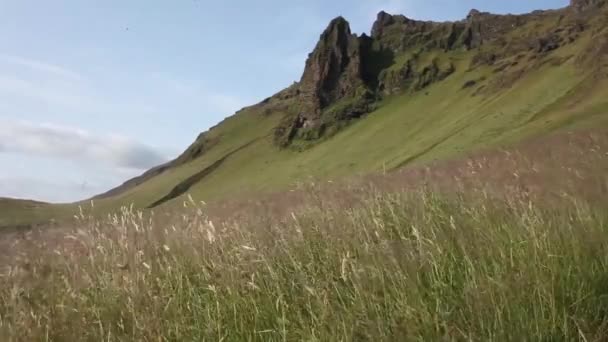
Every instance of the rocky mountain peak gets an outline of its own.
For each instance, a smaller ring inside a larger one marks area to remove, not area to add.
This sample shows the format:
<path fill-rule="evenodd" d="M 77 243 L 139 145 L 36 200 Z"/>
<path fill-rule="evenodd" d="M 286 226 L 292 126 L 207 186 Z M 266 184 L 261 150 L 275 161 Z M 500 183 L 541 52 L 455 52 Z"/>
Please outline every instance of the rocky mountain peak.
<path fill-rule="evenodd" d="M 361 66 L 361 56 L 359 38 L 351 33 L 350 25 L 344 18 L 338 17 L 330 22 L 326 30 L 322 33 L 319 41 L 314 50 L 309 56 L 300 83 L 300 90 L 306 104 L 303 109 L 302 117 L 308 121 L 314 121 L 320 110 L 326 107 L 335 101 L 353 93 L 354 89 L 363 84 Z"/>
<path fill-rule="evenodd" d="M 383 97 L 406 92 L 417 92 L 445 79 L 458 70 L 453 58 L 447 57 L 454 51 L 469 50 L 473 55 L 470 64 L 470 70 L 482 65 L 493 66 L 504 60 L 496 68 L 496 73 L 521 65 L 526 57 L 530 61 L 544 58 L 552 51 L 575 41 L 585 26 L 579 22 L 582 16 L 571 8 L 576 8 L 587 14 L 594 14 L 593 8 L 599 8 L 607 0 L 572 0 L 570 9 L 551 11 L 541 11 L 520 15 L 499 15 L 472 9 L 464 20 L 449 22 L 439 22 L 414 20 L 402 15 L 393 15 L 383 11 L 379 12 L 371 30 L 371 37 L 354 35 L 347 20 L 342 17 L 334 18 L 320 36 L 318 43 L 309 55 L 300 81 L 290 91 L 277 96 L 289 99 L 288 113 L 275 132 L 276 142 L 281 146 L 287 146 L 293 141 L 312 141 L 341 128 L 350 121 L 371 112 Z M 531 22 L 549 23 L 551 18 L 558 18 L 553 27 L 540 30 L 526 30 L 526 25 Z M 507 63 L 508 58 L 516 59 Z"/>
<path fill-rule="evenodd" d="M 480 14 L 482 13 L 479 10 L 475 9 L 471 9 L 468 15 L 467 14 L 467 18 L 471 18 Z"/>
<path fill-rule="evenodd" d="M 402 15 L 392 15 L 384 11 L 378 12 L 377 18 L 373 25 L 371 33 L 371 38 L 379 38 L 383 35 L 386 28 L 392 25 L 400 23 L 402 24 L 406 23 L 411 20 L 406 17 Z"/>
<path fill-rule="evenodd" d="M 325 30 L 321 35 L 320 42 L 329 42 L 338 40 L 349 37 L 352 35 L 349 22 L 341 16 L 334 19 L 330 22 L 328 26 Z"/>
<path fill-rule="evenodd" d="M 377 19 L 373 25 L 371 33 L 372 37 L 380 37 L 382 34 L 385 27 L 392 25 L 395 21 L 393 16 L 384 11 L 380 11 L 377 16 Z"/>
<path fill-rule="evenodd" d="M 484 18 L 482 17 L 487 17 L 491 15 L 489 12 L 483 12 L 476 9 L 471 9 L 466 18 L 468 22 L 476 19 Z"/>

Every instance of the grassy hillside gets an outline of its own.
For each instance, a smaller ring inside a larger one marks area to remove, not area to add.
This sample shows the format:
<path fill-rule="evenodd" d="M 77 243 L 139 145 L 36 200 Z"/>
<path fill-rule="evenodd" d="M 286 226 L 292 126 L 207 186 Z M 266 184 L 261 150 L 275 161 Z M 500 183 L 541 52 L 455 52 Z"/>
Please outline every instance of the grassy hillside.
<path fill-rule="evenodd" d="M 86 202 L 60 205 L 0 198 L 0 228 L 71 217 L 72 221 L 30 229 L 4 229 L 0 237 L 0 340 L 5 341 L 352 341 L 604 341 L 608 335 L 608 211 L 608 7 L 603 0 L 573 0 L 570 8 L 518 16 L 497 16 L 473 10 L 465 21 L 453 23 L 420 22 L 381 12 L 369 38 L 353 36 L 344 18 L 334 19 L 309 58 L 303 80 L 258 104 L 243 109 L 203 134 L 179 157 Z"/>
<path fill-rule="evenodd" d="M 500 341 L 602 341 L 608 332 L 608 316 L 605 309 L 608 262 L 608 217 L 604 206 L 608 191 L 608 129 L 543 136 L 511 149 L 485 151 L 470 158 L 438 161 L 430 167 L 410 168 L 357 181 L 310 184 L 297 190 L 243 202 L 201 204 L 187 199 L 185 208 L 149 220 L 147 214 L 125 207 L 117 215 L 103 219 L 79 213 L 74 228 L 17 230 L 0 234 L 0 264 L 4 270 L 0 279 L 0 339 L 8 341 L 136 340 L 315 341 L 491 340 Z"/>
<path fill-rule="evenodd" d="M 583 201 L 569 201 L 566 207 L 552 207 L 527 200 L 517 193 L 500 202 L 473 196 L 473 189 L 446 197 L 421 190 L 395 194 L 365 192 L 358 207 L 341 207 L 309 198 L 306 207 L 283 220 L 257 212 L 236 222 L 210 221 L 203 213 L 207 208 L 196 205 L 187 214 L 172 221 L 173 229 L 151 224 L 136 212 L 125 210 L 113 220 L 95 221 L 83 216 L 79 220 L 79 230 L 66 231 L 61 244 L 49 249 L 45 238 L 20 246 L 26 257 L 0 279 L 0 336 L 6 341 L 131 341 L 135 340 L 186 341 L 213 340 L 240 341 L 603 341 L 608 331 L 606 275 L 608 271 L 608 214 Z"/>
<path fill-rule="evenodd" d="M 491 66 L 468 71 L 472 53 L 464 52 L 442 56 L 454 62 L 457 70 L 450 77 L 419 92 L 396 95 L 383 101 L 379 109 L 325 140 L 301 150 L 279 149 L 268 135 L 282 113 L 265 116 L 254 109 L 246 110 L 231 118 L 231 125 L 242 124 L 248 131 L 235 131 L 226 123 L 217 128 L 218 132 L 225 130 L 230 139 L 222 140 L 207 154 L 192 162 L 130 190 L 123 196 L 105 201 L 110 205 L 117 200 L 123 204 L 133 201 L 140 207 L 145 207 L 170 192 L 171 188 L 189 176 L 212 164 L 233 150 L 248 143 L 252 143 L 224 160 L 214 171 L 194 184 L 188 191 L 195 199 L 209 200 L 234 196 L 244 192 L 271 191 L 283 189 L 297 181 L 308 177 L 335 178 L 396 168 L 416 163 L 457 156 L 462 153 L 520 141 L 526 138 L 568 127 L 602 125 L 608 124 L 608 101 L 605 96 L 607 80 L 594 78 L 594 72 L 581 70 L 573 58 L 559 66 L 545 65 L 533 70 L 529 70 L 510 86 L 488 94 L 475 94 L 479 86 L 463 89 L 467 81 L 486 78 L 484 83 L 489 84 L 505 75 L 493 72 Z"/>
<path fill-rule="evenodd" d="M 313 68 L 323 61 L 323 53 L 334 38 L 341 44 L 356 44 L 347 51 L 366 45 L 368 67 L 356 84 L 366 82 L 375 96 L 373 102 L 366 98 L 364 105 L 367 114 L 346 115 L 361 108 L 361 97 L 344 97 L 321 109 L 318 126 L 306 127 L 308 123 L 299 116 L 307 109 L 310 95 L 302 84 L 296 84 L 258 104 L 241 110 L 198 138 L 183 155 L 168 165 L 95 199 L 95 208 L 102 213 L 132 204 L 137 208 L 168 208 L 181 204 L 187 194 L 204 201 L 238 197 L 243 194 L 279 191 L 309 177 L 333 179 L 399 168 L 440 159 L 455 158 L 465 153 L 511 144 L 554 131 L 582 126 L 603 128 L 608 122 L 608 61 L 606 57 L 608 49 L 607 6 L 581 14 L 572 8 L 518 16 L 495 16 L 474 11 L 466 21 L 455 23 L 427 23 L 381 14 L 374 28 L 375 38 L 362 37 L 360 42 L 340 42 L 340 32 L 330 26 L 339 25 L 340 30 L 345 30 L 343 19 L 331 23 L 314 54 L 320 59 L 307 62 L 307 68 Z M 0 203 L 0 212 L 5 213 L 4 224 L 26 222 L 31 218 L 58 217 L 75 210 L 76 206 L 46 206 L 44 210 L 15 210 Z M 349 77 L 359 77 L 349 69 L 339 76 L 345 90 L 360 94 L 362 89 L 348 89 Z M 277 145 L 276 138 L 280 128 L 286 143 Z M 487 37 L 479 36 L 478 26 L 489 32 Z"/>
<path fill-rule="evenodd" d="M 64 205 L 51 204 L 34 201 L 4 198 L 0 198 L 0 227 L 11 227 L 41 223 L 45 223 L 54 218 L 68 218 L 77 212 L 77 206 L 68 204 Z"/>

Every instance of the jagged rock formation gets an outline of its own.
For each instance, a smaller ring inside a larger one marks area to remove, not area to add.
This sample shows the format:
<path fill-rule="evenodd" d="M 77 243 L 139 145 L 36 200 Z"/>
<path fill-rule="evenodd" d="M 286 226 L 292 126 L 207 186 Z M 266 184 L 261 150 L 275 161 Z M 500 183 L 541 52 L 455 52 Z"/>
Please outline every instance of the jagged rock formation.
<path fill-rule="evenodd" d="M 318 44 L 307 60 L 305 69 L 296 91 L 298 105 L 297 112 L 286 118 L 276 131 L 275 136 L 277 143 L 282 146 L 289 145 L 293 139 L 313 140 L 325 134 L 330 128 L 335 130 L 345 123 L 374 109 L 373 102 L 381 96 L 410 87 L 415 90 L 419 90 L 450 75 L 454 69 L 453 64 L 443 65 L 436 60 L 414 67 L 414 61 L 390 72 L 385 71 L 393 64 L 395 55 L 425 39 L 421 36 L 410 41 L 396 41 L 392 39 L 395 35 L 415 37 L 415 33 L 424 33 L 428 27 L 439 27 L 435 24 L 410 20 L 403 16 L 393 16 L 381 11 L 372 30 L 372 37 L 352 35 L 348 22 L 342 17 L 334 19 L 323 33 Z"/>
<path fill-rule="evenodd" d="M 344 18 L 340 17 L 333 20 L 322 35 L 319 42 L 307 61 L 305 70 L 300 82 L 300 89 L 304 97 L 308 98 L 311 106 L 310 113 L 305 113 L 306 118 L 314 119 L 320 110 L 339 99 L 353 95 L 358 87 L 365 87 L 362 75 L 361 45 L 357 36 L 352 35 L 348 22 Z"/>
<path fill-rule="evenodd" d="M 413 20 L 401 15 L 392 15 L 383 11 L 379 13 L 371 31 L 371 37 L 353 35 L 347 21 L 341 17 L 334 19 L 320 37 L 320 41 L 310 55 L 300 82 L 296 85 L 297 109 L 287 117 L 275 132 L 276 142 L 282 146 L 288 146 L 294 139 L 313 140 L 327 133 L 328 129 L 338 127 L 372 110 L 376 99 L 403 91 L 419 91 L 450 76 L 456 70 L 453 62 L 434 58 L 426 60 L 420 56 L 431 50 L 448 51 L 462 49 L 467 50 L 478 49 L 483 45 L 496 40 L 514 28 L 524 23 L 526 19 L 522 16 L 503 16 L 472 10 L 464 21 L 440 23 Z M 538 49 L 551 49 L 555 44 L 554 40 L 549 40 Z M 481 56 L 476 59 L 482 63 L 488 62 Z M 406 57 L 397 62 L 396 56 Z M 495 56 L 487 56 L 491 62 Z"/>
<path fill-rule="evenodd" d="M 320 37 L 320 41 L 308 58 L 302 78 L 291 95 L 297 98 L 295 108 L 275 131 L 276 142 L 281 146 L 287 146 L 294 140 L 314 140 L 371 111 L 377 99 L 404 91 L 419 91 L 450 76 L 456 69 L 452 61 L 438 58 L 423 58 L 430 51 L 480 50 L 473 59 L 475 65 L 490 65 L 502 57 L 500 53 L 490 53 L 481 50 L 482 46 L 500 42 L 506 34 L 536 17 L 542 17 L 546 13 L 540 12 L 528 15 L 498 15 L 472 10 L 463 21 L 441 23 L 413 20 L 401 15 L 392 15 L 383 11 L 379 13 L 371 31 L 371 37 L 364 35 L 359 37 L 351 33 L 348 22 L 342 17 L 334 19 Z M 564 39 L 556 35 L 538 37 L 511 50 L 524 50 L 532 47 L 539 53 L 553 50 L 561 45 Z"/>
<path fill-rule="evenodd" d="M 371 92 L 366 79 L 365 61 L 369 48 L 369 41 L 367 37 L 358 37 L 352 34 L 349 23 L 341 16 L 332 21 L 322 34 L 317 45 L 306 61 L 306 67 L 297 88 L 298 103 L 296 116 L 288 118 L 283 128 L 277 131 L 277 139 L 281 145 L 286 145 L 293 139 L 298 130 L 303 129 L 318 133 L 326 127 L 323 114 L 326 109 L 337 102 L 347 99 L 352 102 L 352 106 L 340 113 L 346 117 L 353 117 L 367 110 L 354 107 L 365 107 L 371 98 Z"/>

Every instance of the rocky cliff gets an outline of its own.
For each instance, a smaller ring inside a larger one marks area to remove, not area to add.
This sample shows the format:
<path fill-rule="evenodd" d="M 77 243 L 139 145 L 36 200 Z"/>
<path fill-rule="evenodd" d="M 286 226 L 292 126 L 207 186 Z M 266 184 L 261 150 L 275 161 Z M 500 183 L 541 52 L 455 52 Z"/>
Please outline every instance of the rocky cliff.
<path fill-rule="evenodd" d="M 506 73 L 503 83 L 488 86 L 486 90 L 504 86 L 526 70 L 519 68 L 516 73 L 508 74 L 522 64 L 520 59 L 541 60 L 551 52 L 574 42 L 589 25 L 587 19 L 603 8 L 606 0 L 572 0 L 570 6 L 561 10 L 538 11 L 522 15 L 497 15 L 473 9 L 462 21 L 446 22 L 417 21 L 402 15 L 392 15 L 383 11 L 379 13 L 371 31 L 371 36 L 352 34 L 349 24 L 343 17 L 335 18 L 321 35 L 318 43 L 306 62 L 306 66 L 301 79 L 294 87 L 291 96 L 295 104 L 275 132 L 275 140 L 279 146 L 288 146 L 295 140 L 314 140 L 336 131 L 353 120 L 373 110 L 378 100 L 393 94 L 410 91 L 419 91 L 450 76 L 456 69 L 453 58 L 446 58 L 446 53 L 464 51 L 471 55 L 469 68 L 495 67 L 497 71 Z M 536 63 L 530 63 L 528 67 L 534 67 Z"/>

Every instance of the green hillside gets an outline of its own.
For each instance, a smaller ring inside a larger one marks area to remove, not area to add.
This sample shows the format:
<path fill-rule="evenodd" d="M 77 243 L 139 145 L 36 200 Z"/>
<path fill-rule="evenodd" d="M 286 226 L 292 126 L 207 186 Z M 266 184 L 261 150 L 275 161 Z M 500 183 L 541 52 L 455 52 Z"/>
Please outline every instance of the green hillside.
<path fill-rule="evenodd" d="M 246 193 L 279 191 L 309 177 L 335 179 L 353 175 L 393 169 L 437 159 L 457 158 L 460 154 L 513 143 L 564 128 L 604 126 L 608 121 L 608 9 L 602 1 L 578 1 L 568 8 L 521 15 L 500 16 L 474 11 L 463 21 L 448 23 L 421 22 L 380 12 L 370 37 L 352 35 L 346 21 L 339 17 L 327 28 L 309 59 L 301 81 L 256 105 L 243 109 L 200 136 L 179 158 L 95 199 L 95 207 L 104 212 L 130 203 L 139 208 L 163 207 L 179 204 L 188 193 L 196 200 L 212 200 L 237 197 Z M 48 209 L 39 217 L 54 216 L 53 209 Z M 27 221 L 27 215 L 21 214 L 17 221 Z M 62 214 L 70 210 L 64 206 L 57 213 Z M 6 212 L 7 206 L 0 204 L 0 212 Z"/>

